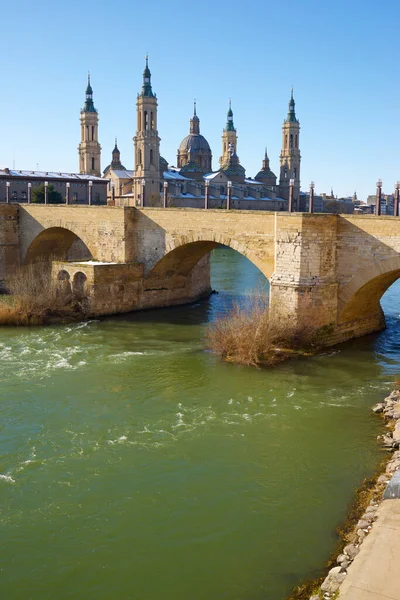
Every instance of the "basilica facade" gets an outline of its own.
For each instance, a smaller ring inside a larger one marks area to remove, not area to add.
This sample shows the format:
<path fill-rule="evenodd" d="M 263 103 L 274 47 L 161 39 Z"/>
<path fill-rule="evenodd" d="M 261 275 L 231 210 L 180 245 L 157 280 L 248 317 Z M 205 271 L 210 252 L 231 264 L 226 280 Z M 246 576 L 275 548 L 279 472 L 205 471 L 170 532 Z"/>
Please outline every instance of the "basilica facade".
<path fill-rule="evenodd" d="M 109 180 L 108 200 L 110 204 L 130 206 L 155 206 L 200 207 L 206 202 L 209 208 L 226 207 L 228 192 L 232 208 L 275 210 L 287 210 L 290 184 L 292 179 L 294 205 L 300 207 L 300 157 L 299 143 L 300 125 L 295 112 L 295 103 L 292 90 L 287 116 L 282 127 L 282 148 L 280 156 L 279 182 L 271 169 L 267 150 L 263 158 L 261 170 L 252 178 L 247 176 L 237 152 L 237 131 L 234 124 L 232 107 L 230 102 L 222 138 L 222 147 L 217 170 L 213 170 L 211 147 L 200 131 L 200 123 L 195 102 L 188 133 L 181 142 L 177 151 L 176 166 L 172 167 L 160 153 L 160 139 L 157 120 L 158 100 L 152 89 L 151 74 L 146 56 L 146 64 L 143 74 L 142 91 L 137 95 L 136 108 L 136 133 L 134 137 L 134 170 L 126 169 L 121 162 L 120 154 L 116 139 L 111 162 L 103 172 L 103 177 Z M 81 124 L 81 141 L 79 145 L 79 158 L 80 172 L 94 176 L 100 176 L 100 161 L 101 149 L 98 140 L 98 113 L 93 104 L 93 91 L 89 80 L 86 92 L 86 100 L 80 116 Z"/>

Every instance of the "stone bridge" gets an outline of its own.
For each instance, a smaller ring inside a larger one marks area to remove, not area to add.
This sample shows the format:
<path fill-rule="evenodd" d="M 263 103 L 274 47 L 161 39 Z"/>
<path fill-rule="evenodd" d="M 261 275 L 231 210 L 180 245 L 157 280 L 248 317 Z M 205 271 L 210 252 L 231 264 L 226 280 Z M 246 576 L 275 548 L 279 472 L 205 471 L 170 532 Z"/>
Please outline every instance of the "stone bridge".
<path fill-rule="evenodd" d="M 82 206 L 0 205 L 0 282 L 17 267 L 43 258 L 52 261 L 54 276 L 84 282 L 90 299 L 92 314 L 107 314 L 190 302 L 210 292 L 209 252 L 220 244 L 230 247 L 247 257 L 270 281 L 270 312 L 282 320 L 324 327 L 329 334 L 329 344 L 380 330 L 385 324 L 379 298 L 400 275 L 400 218 L 368 215 L 340 215 L 252 211 L 212 210 Z"/>

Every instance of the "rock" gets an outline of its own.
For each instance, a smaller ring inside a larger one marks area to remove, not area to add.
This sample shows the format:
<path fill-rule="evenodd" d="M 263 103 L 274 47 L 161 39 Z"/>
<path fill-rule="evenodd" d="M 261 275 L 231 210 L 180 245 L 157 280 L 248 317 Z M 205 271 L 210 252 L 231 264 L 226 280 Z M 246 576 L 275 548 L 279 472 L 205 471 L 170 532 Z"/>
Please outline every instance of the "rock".
<path fill-rule="evenodd" d="M 318 595 L 315 595 L 311 596 L 309 600 L 320 600 L 320 596 Z"/>
<path fill-rule="evenodd" d="M 357 529 L 357 535 L 359 539 L 360 543 L 362 543 L 362 542 L 366 536 L 366 533 L 361 529 Z"/>
<path fill-rule="evenodd" d="M 388 434 L 384 434 L 376 438 L 379 440 L 383 447 L 393 448 L 393 438 Z"/>
<path fill-rule="evenodd" d="M 390 408 L 385 410 L 384 409 L 383 413 L 386 418 L 393 419 L 394 417 L 394 411 Z"/>
<path fill-rule="evenodd" d="M 377 403 L 376 405 L 372 407 L 372 411 L 375 413 L 382 413 L 384 411 L 385 405 L 384 403 Z"/>
<path fill-rule="evenodd" d="M 332 594 L 336 592 L 341 584 L 344 580 L 346 576 L 346 572 L 340 567 L 335 567 L 330 570 L 327 576 L 321 586 L 321 592 L 326 593 Z"/>
<path fill-rule="evenodd" d="M 365 512 L 360 519 L 360 523 L 362 521 L 364 521 L 368 523 L 369 526 L 373 520 L 374 516 L 374 514 L 367 512 Z"/>
<path fill-rule="evenodd" d="M 393 390 L 388 397 L 391 400 L 399 400 L 400 398 L 400 390 Z"/>
<path fill-rule="evenodd" d="M 399 417 L 400 419 L 400 402 L 398 402 L 394 405 L 393 409 L 394 413 L 394 418 L 398 419 Z"/>
<path fill-rule="evenodd" d="M 397 422 L 394 429 L 392 436 L 393 437 L 393 441 L 397 443 L 398 445 L 400 442 L 400 422 Z"/>
<path fill-rule="evenodd" d="M 368 513 L 375 514 L 377 510 L 377 506 L 371 505 L 370 505 L 366 508 L 365 512 L 366 514 Z"/>
<path fill-rule="evenodd" d="M 360 550 L 353 544 L 348 544 L 344 549 L 343 553 L 344 552 L 352 561 L 357 556 Z"/>
<path fill-rule="evenodd" d="M 356 527 L 359 529 L 366 529 L 369 525 L 369 521 L 362 519 L 360 519 L 357 524 Z"/>
<path fill-rule="evenodd" d="M 348 570 L 346 569 L 350 566 L 351 562 L 349 559 L 347 559 L 341 563 L 341 565 L 342 569 Z"/>
<path fill-rule="evenodd" d="M 337 558 L 337 563 L 340 564 L 344 561 L 348 559 L 348 558 L 345 554 L 341 553 L 343 554 L 339 554 Z"/>
<path fill-rule="evenodd" d="M 387 475 L 383 475 L 379 476 L 379 477 L 377 481 L 377 483 L 382 483 L 386 484 L 388 482 L 388 478 Z"/>

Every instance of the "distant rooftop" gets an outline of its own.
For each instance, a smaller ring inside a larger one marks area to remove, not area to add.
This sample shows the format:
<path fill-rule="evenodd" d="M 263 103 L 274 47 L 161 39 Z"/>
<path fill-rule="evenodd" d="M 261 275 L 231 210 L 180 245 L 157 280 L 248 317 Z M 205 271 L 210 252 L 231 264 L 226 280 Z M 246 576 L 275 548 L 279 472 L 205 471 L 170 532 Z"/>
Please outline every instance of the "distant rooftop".
<path fill-rule="evenodd" d="M 102 178 L 86 174 L 55 172 L 32 171 L 26 170 L 20 170 L 10 169 L 6 167 L 2 167 L 0 170 L 0 177 L 14 177 L 50 179 L 84 180 L 89 180 L 101 182 L 109 181 Z"/>

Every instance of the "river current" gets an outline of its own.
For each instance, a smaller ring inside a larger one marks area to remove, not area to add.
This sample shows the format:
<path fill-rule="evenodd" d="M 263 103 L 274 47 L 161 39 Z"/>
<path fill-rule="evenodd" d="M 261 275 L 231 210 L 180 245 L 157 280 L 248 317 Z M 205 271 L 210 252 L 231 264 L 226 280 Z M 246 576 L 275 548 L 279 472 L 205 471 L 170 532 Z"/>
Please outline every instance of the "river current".
<path fill-rule="evenodd" d="M 0 598 L 7 600 L 114 600 L 283 600 L 294 585 L 319 572 L 336 544 L 335 528 L 343 521 L 356 487 L 375 470 L 382 456 L 375 440 L 381 425 L 369 408 L 389 391 L 397 371 L 400 353 L 399 284 L 394 284 L 382 299 L 389 327 L 384 332 L 348 343 L 315 357 L 287 362 L 273 369 L 260 370 L 223 363 L 204 349 L 203 337 L 207 323 L 225 310 L 233 300 L 244 301 L 249 290 L 258 286 L 262 278 L 258 270 L 243 257 L 227 249 L 219 249 L 212 254 L 212 285 L 219 293 L 189 306 L 137 313 L 83 323 L 48 327 L 0 329 L 0 546 Z"/>

